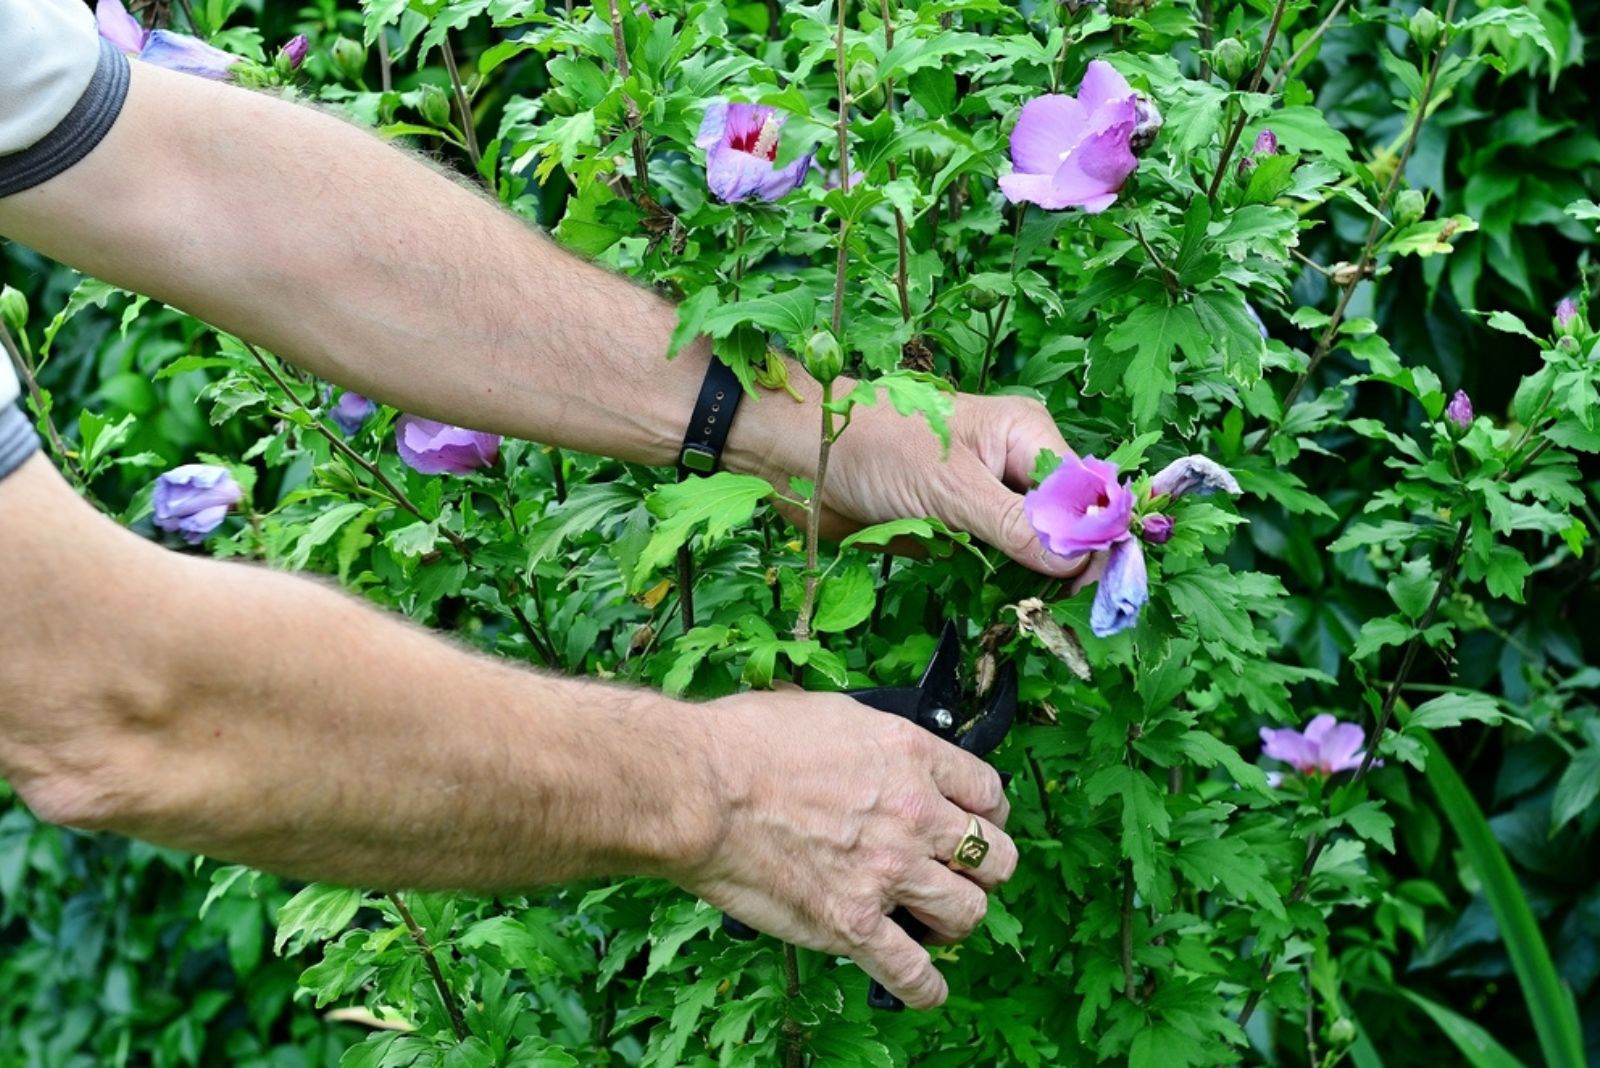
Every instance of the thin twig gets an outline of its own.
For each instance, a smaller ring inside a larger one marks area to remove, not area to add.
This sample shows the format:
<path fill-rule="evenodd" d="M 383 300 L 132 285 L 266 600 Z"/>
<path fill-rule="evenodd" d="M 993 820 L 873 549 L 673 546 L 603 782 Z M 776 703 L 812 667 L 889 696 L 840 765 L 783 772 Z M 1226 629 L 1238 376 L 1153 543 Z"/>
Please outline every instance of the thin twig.
<path fill-rule="evenodd" d="M 1132 235 L 1161 275 L 1161 279 L 1170 296 L 1177 297 L 1181 289 L 1181 282 L 1176 274 L 1160 257 L 1147 240 L 1142 230 L 1142 225 L 1136 220 L 1133 225 Z"/>
<path fill-rule="evenodd" d="M 441 44 L 441 50 L 454 95 L 464 137 L 466 150 L 475 172 L 480 172 L 481 156 L 475 126 L 475 116 L 456 62 L 450 37 L 447 31 Z"/>
<path fill-rule="evenodd" d="M 392 91 L 392 61 L 389 51 L 387 39 L 387 27 L 380 27 L 377 38 L 380 66 L 380 85 L 382 92 L 386 94 Z"/>
<path fill-rule="evenodd" d="M 635 199 L 648 193 L 648 157 L 640 110 L 636 102 L 624 87 L 622 94 L 628 126 L 633 136 L 632 152 L 634 167 Z M 610 18 L 616 54 L 617 70 L 624 85 L 630 76 L 630 69 L 620 5 L 626 0 L 610 0 Z"/>
<path fill-rule="evenodd" d="M 1214 204 L 1223 179 L 1227 172 L 1231 158 L 1250 116 L 1244 108 L 1240 108 L 1238 116 L 1230 130 L 1219 158 L 1218 166 L 1207 192 L 1207 200 Z M 1288 0 L 1277 0 L 1262 49 L 1249 83 L 1248 92 L 1254 93 L 1259 89 L 1266 66 L 1284 15 Z"/>
<path fill-rule="evenodd" d="M 1298 63 L 1329 30 L 1342 12 L 1349 0 L 1338 0 L 1326 18 L 1296 50 L 1279 70 L 1270 84 L 1267 91 L 1269 95 L 1274 95 L 1279 91 Z"/>
<path fill-rule="evenodd" d="M 35 370 L 30 360 L 25 358 L 5 323 L 0 322 L 0 346 L 3 346 L 27 391 L 38 422 L 43 423 L 52 451 L 80 492 L 88 492 L 87 476 L 74 455 L 70 453 L 49 416 L 43 394 L 37 382 Z"/>
<path fill-rule="evenodd" d="M 894 207 L 897 239 L 897 265 L 895 281 L 902 321 L 909 323 L 912 317 L 908 291 L 909 253 L 907 221 L 899 208 Z M 886 53 L 894 47 L 894 25 L 889 0 L 881 0 L 881 16 L 884 28 Z M 884 79 L 886 109 L 892 117 L 896 108 L 893 79 Z M 898 162 L 892 159 L 887 166 L 890 182 L 898 180 Z"/>
<path fill-rule="evenodd" d="M 1213 0 L 1201 0 L 1200 6 L 1199 29 L 1199 43 L 1202 50 L 1208 52 L 1214 47 L 1214 19 Z M 1208 81 L 1211 74 L 1211 68 L 1209 60 L 1202 60 L 1200 70 L 1200 80 Z"/>
<path fill-rule="evenodd" d="M 1307 1063 L 1310 1068 L 1317 1068 L 1318 1057 L 1316 1039 L 1315 1014 L 1315 1005 L 1310 963 L 1308 962 L 1304 970 L 1304 990 L 1307 1002 L 1304 1028 L 1307 1048 Z"/>
<path fill-rule="evenodd" d="M 1416 114 L 1394 170 L 1379 199 L 1361 252 L 1340 295 L 1335 311 L 1319 338 L 1307 365 L 1291 386 L 1280 409 L 1287 414 L 1337 340 L 1344 316 L 1355 290 L 1375 265 L 1375 250 L 1387 208 L 1403 179 L 1405 168 L 1415 148 L 1428 113 L 1439 67 L 1449 43 L 1448 38 L 1442 35 L 1432 55 Z M 1274 431 L 1269 426 L 1247 451 L 1255 454 L 1265 447 Z M 1447 25 L 1453 20 L 1457 0 L 1450 0 L 1445 16 Z"/>
<path fill-rule="evenodd" d="M 434 949 L 429 943 L 425 932 L 397 893 L 390 893 L 385 896 L 395 908 L 421 953 L 450 1021 L 458 1042 L 465 1042 L 470 1035 L 463 1015 L 440 967 Z"/>

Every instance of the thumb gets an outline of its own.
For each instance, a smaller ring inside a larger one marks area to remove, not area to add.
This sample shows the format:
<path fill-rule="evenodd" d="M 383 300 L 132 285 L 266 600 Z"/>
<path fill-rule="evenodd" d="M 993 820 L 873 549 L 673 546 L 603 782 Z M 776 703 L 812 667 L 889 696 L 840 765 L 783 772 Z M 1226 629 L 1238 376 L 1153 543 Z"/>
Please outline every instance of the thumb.
<path fill-rule="evenodd" d="M 956 498 L 962 514 L 952 517 L 956 525 L 1003 552 L 1013 560 L 1041 574 L 1058 578 L 1069 578 L 1081 572 L 1088 563 L 1088 557 L 1063 557 L 1050 552 L 1044 548 L 1025 513 L 1023 495 L 1013 491 L 986 472 L 984 477 L 971 479 Z"/>

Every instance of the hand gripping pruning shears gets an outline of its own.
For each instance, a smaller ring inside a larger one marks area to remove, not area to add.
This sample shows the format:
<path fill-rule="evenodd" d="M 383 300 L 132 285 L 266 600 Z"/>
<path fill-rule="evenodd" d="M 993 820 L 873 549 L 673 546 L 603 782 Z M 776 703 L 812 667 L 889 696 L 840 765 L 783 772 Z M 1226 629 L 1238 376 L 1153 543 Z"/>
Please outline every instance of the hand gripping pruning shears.
<path fill-rule="evenodd" d="M 925 671 L 916 687 L 880 687 L 848 691 L 848 696 L 869 707 L 909 720 L 945 741 L 982 758 L 1000 745 L 1014 721 L 1018 702 L 1017 676 L 1013 665 L 1006 663 L 996 674 L 989 697 L 981 712 L 969 712 L 962 685 L 963 650 L 955 623 L 947 621 Z M 880 984 L 872 982 L 867 1003 L 876 1009 L 903 1010 L 904 1003 Z M 913 938 L 921 942 L 928 929 L 904 908 L 897 908 L 890 917 Z M 758 932 L 730 916 L 724 916 L 724 931 L 739 939 L 754 939 Z"/>

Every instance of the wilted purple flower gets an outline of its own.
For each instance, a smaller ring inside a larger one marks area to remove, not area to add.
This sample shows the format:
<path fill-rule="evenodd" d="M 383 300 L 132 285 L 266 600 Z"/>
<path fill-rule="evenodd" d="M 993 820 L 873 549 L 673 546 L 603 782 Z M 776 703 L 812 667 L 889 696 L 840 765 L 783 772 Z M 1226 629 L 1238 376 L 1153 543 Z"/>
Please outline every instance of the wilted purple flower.
<path fill-rule="evenodd" d="M 1329 775 L 1358 768 L 1366 754 L 1361 750 L 1365 740 L 1365 731 L 1357 724 L 1339 722 L 1333 715 L 1324 713 L 1313 718 L 1303 732 L 1288 728 L 1279 729 L 1261 728 L 1259 733 L 1264 745 L 1263 752 L 1267 756 L 1290 765 L 1302 773 Z"/>
<path fill-rule="evenodd" d="M 1257 136 L 1252 147 L 1252 153 L 1258 155 L 1271 155 L 1276 154 L 1279 148 L 1279 142 L 1275 133 L 1269 128 L 1264 128 Z"/>
<path fill-rule="evenodd" d="M 1148 599 L 1148 577 L 1142 548 L 1137 540 L 1129 538 L 1112 545 L 1091 609 L 1091 629 L 1096 636 L 1108 637 L 1135 625 L 1142 607 Z"/>
<path fill-rule="evenodd" d="M 1164 123 L 1163 117 L 1153 101 L 1148 97 L 1141 93 L 1135 95 L 1135 125 L 1130 140 L 1130 149 L 1135 156 L 1142 155 L 1154 142 Z"/>
<path fill-rule="evenodd" d="M 1090 63 L 1076 95 L 1050 94 L 1038 97 L 1024 105 L 1009 143 L 1014 172 L 1000 178 L 1000 189 L 1012 203 L 1027 202 L 1052 210 L 1076 207 L 1095 214 L 1108 208 L 1138 164 L 1130 145 L 1138 122 L 1137 94 L 1110 64 L 1097 59 Z"/>
<path fill-rule="evenodd" d="M 297 70 L 303 63 L 309 52 L 309 38 L 304 34 L 299 34 L 289 40 L 280 50 L 279 57 L 286 62 L 290 71 Z"/>
<path fill-rule="evenodd" d="M 1463 390 L 1457 390 L 1445 409 L 1444 414 L 1447 419 L 1461 429 L 1465 429 L 1471 426 L 1475 415 L 1472 403 L 1468 394 Z"/>
<path fill-rule="evenodd" d="M 718 101 L 707 108 L 695 144 L 707 151 L 707 183 L 713 194 L 724 203 L 735 203 L 755 197 L 768 202 L 775 201 L 797 188 L 804 181 L 815 154 L 815 148 L 783 168 L 776 167 L 780 131 L 788 116 L 769 106 Z"/>
<path fill-rule="evenodd" d="M 145 31 L 119 0 L 97 0 L 96 19 L 100 35 L 123 52 L 160 67 L 215 80 L 224 79 L 240 58 L 215 48 L 195 37 L 165 30 Z"/>
<path fill-rule="evenodd" d="M 1141 536 L 1145 542 L 1158 545 L 1163 544 L 1170 540 L 1173 531 L 1174 523 L 1171 517 L 1160 513 L 1154 513 L 1145 516 L 1142 521 Z"/>
<path fill-rule="evenodd" d="M 396 445 L 402 460 L 413 469 L 424 474 L 464 474 L 495 464 L 502 439 L 499 435 L 474 431 L 407 414 L 401 416 L 396 425 Z"/>
<path fill-rule="evenodd" d="M 1234 496 L 1240 494 L 1242 490 L 1235 478 L 1227 469 L 1207 457 L 1191 455 L 1172 462 L 1154 476 L 1149 487 L 1150 498 L 1180 497 L 1192 492 L 1206 497 L 1220 490 Z"/>
<path fill-rule="evenodd" d="M 1118 482 L 1116 465 L 1090 457 L 1068 456 L 1056 470 L 1025 496 L 1024 504 L 1025 514 L 1046 549 L 1060 556 L 1073 556 L 1106 549 L 1128 537 L 1134 500 L 1132 492 Z"/>
<path fill-rule="evenodd" d="M 376 409 L 376 405 L 369 399 L 355 392 L 345 391 L 329 412 L 329 417 L 347 437 L 356 434 Z"/>
<path fill-rule="evenodd" d="M 153 494 L 154 524 L 163 531 L 180 534 L 190 545 L 199 544 L 223 522 L 231 507 L 243 498 L 243 490 L 228 469 L 217 465 L 193 464 L 178 467 L 158 477 Z"/>

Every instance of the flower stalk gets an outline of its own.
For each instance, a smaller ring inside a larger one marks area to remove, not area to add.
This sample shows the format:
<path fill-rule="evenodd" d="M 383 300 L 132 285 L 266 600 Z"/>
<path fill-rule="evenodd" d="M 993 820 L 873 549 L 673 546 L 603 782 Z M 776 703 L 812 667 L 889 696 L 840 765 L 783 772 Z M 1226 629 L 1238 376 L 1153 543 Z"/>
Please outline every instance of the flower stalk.
<path fill-rule="evenodd" d="M 441 52 L 451 84 L 464 141 L 464 146 L 475 172 L 481 167 L 481 154 L 475 128 L 475 116 L 455 59 L 452 41 L 447 33 L 441 44 Z"/>
<path fill-rule="evenodd" d="M 81 492 L 88 493 L 87 478 L 74 453 L 69 450 L 47 413 L 45 401 L 37 380 L 34 365 L 24 354 L 4 322 L 0 320 L 0 342 L 28 393 L 31 405 L 43 426 L 53 454 L 59 461 L 76 488 Z"/>
<path fill-rule="evenodd" d="M 624 89 L 622 96 L 628 127 L 632 132 L 632 155 L 634 167 L 634 197 L 636 201 L 648 193 L 648 156 L 640 109 L 631 95 Z M 610 20 L 616 56 L 618 74 L 625 84 L 630 76 L 630 68 L 620 6 L 625 0 L 610 0 Z"/>
<path fill-rule="evenodd" d="M 1214 205 L 1222 182 L 1229 171 L 1229 164 L 1248 121 L 1248 113 L 1241 107 L 1220 153 L 1218 165 L 1207 191 L 1207 199 Z M 1254 94 L 1260 87 L 1265 69 L 1280 28 L 1288 0 L 1277 0 L 1262 48 L 1248 86 L 1248 91 Z"/>
<path fill-rule="evenodd" d="M 463 1014 L 440 966 L 434 949 L 428 941 L 426 933 L 397 893 L 390 893 L 385 896 L 396 910 L 421 954 L 447 1014 L 458 1042 L 465 1042 L 469 1036 Z"/>

